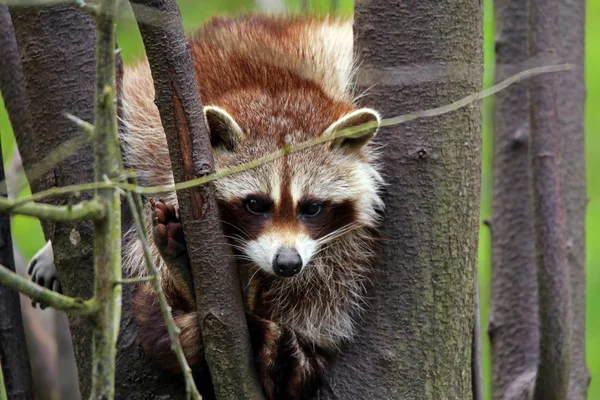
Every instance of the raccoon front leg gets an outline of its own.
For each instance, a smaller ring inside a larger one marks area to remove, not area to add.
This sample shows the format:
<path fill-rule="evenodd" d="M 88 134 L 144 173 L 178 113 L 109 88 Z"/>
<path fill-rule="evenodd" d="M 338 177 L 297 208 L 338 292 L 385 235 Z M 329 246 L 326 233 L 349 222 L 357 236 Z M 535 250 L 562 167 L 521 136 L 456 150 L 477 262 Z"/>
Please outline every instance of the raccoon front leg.
<path fill-rule="evenodd" d="M 50 239 L 31 259 L 28 265 L 28 273 L 31 277 L 31 280 L 41 286 L 62 294 L 62 290 L 57 270 L 54 263 L 54 258 L 52 244 Z M 32 301 L 32 305 L 35 307 L 37 303 L 36 301 Z M 46 306 L 40 303 L 40 308 L 44 309 Z"/>
<path fill-rule="evenodd" d="M 184 297 L 193 308 L 195 308 L 195 300 L 190 265 L 184 236 L 182 226 L 175 209 L 173 205 L 162 200 L 156 201 L 151 198 L 150 202 L 153 214 L 152 219 L 153 227 L 152 231 L 154 243 L 167 267 L 171 276 L 180 295 Z"/>

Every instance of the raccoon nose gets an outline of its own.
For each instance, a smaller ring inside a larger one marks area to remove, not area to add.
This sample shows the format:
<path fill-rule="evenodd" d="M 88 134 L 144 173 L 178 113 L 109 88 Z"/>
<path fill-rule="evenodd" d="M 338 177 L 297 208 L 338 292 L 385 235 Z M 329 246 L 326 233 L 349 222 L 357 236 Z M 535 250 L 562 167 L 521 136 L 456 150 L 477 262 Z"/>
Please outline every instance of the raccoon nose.
<path fill-rule="evenodd" d="M 302 260 L 299 254 L 295 249 L 291 248 L 284 247 L 280 248 L 274 259 L 273 265 L 273 269 L 276 274 L 283 277 L 291 277 L 299 273 L 301 269 L 302 265 Z"/>

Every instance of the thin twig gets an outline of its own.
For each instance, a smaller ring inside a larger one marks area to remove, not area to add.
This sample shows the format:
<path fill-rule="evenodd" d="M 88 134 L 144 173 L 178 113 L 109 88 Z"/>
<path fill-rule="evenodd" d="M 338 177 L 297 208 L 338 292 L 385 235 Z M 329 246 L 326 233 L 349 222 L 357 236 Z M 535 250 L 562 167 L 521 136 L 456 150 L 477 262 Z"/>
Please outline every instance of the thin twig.
<path fill-rule="evenodd" d="M 8 198 L 0 197 L 0 213 L 6 213 L 10 214 L 31 216 L 46 220 L 61 222 L 85 220 L 93 220 L 102 219 L 105 215 L 105 207 L 100 203 L 96 201 L 84 201 L 75 205 L 57 206 L 40 203 L 29 203 L 18 205 L 14 205 Z"/>
<path fill-rule="evenodd" d="M 121 279 L 114 282 L 116 284 L 133 284 L 147 282 L 157 279 L 156 278 L 155 276 L 141 276 L 143 277 L 127 278 Z"/>
<path fill-rule="evenodd" d="M 22 174 L 17 178 L 18 182 L 13 190 L 16 193 L 18 193 L 28 185 L 28 180 L 31 181 L 38 179 L 45 173 L 53 168 L 65 160 L 89 142 L 91 137 L 86 131 L 84 133 L 62 143 L 47 154 L 42 160 L 38 162 L 27 171 L 27 176 Z M 0 187 L 6 186 L 6 180 L 2 180 L 0 183 Z"/>
<path fill-rule="evenodd" d="M 172 314 L 165 295 L 162 289 L 160 276 L 153 262 L 146 231 L 143 227 L 142 222 L 144 215 L 141 199 L 139 195 L 134 196 L 131 192 L 127 192 L 126 196 L 132 215 L 135 228 L 143 247 L 148 276 L 143 278 L 147 278 L 151 281 L 153 289 L 156 295 L 158 302 L 173 349 L 183 373 L 185 382 L 186 394 L 187 399 L 201 400 L 202 399 L 195 385 L 191 370 L 185 357 L 179 338 L 180 330 L 175 324 Z"/>
<path fill-rule="evenodd" d="M 40 303 L 65 312 L 75 315 L 93 315 L 98 311 L 97 303 L 92 299 L 86 301 L 81 299 L 73 298 L 60 294 L 36 284 L 27 279 L 22 277 L 0 264 L 0 284 L 1 284 L 25 294 L 34 300 Z"/>
<path fill-rule="evenodd" d="M 174 184 L 144 187 L 123 182 L 111 181 L 106 180 L 89 183 L 52 188 L 14 201 L 11 205 L 21 204 L 31 201 L 37 201 L 48 197 L 68 194 L 97 189 L 116 188 L 140 194 L 152 194 L 189 189 L 236 173 L 243 172 L 275 160 L 288 154 L 294 153 L 342 137 L 360 137 L 361 132 L 365 133 L 377 125 L 373 121 L 354 127 L 345 129 L 328 136 L 322 136 L 302 142 L 296 145 L 288 146 L 247 163 L 242 164 L 191 180 Z M 490 96 L 514 84 L 537 75 L 567 71 L 573 68 L 571 64 L 556 65 L 532 68 L 516 74 L 491 87 L 480 92 L 469 95 L 453 103 L 433 109 L 419 111 L 395 117 L 381 120 L 380 126 L 391 126 L 422 118 L 434 117 L 457 110 Z"/>

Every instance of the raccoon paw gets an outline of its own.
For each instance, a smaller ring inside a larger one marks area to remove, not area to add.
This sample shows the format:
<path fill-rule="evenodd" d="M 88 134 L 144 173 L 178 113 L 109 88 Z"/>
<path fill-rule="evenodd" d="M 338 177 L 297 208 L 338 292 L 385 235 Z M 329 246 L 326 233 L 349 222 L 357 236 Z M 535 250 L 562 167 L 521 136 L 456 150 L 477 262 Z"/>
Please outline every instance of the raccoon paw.
<path fill-rule="evenodd" d="M 152 219 L 153 223 L 153 239 L 160 253 L 163 258 L 171 259 L 175 259 L 186 253 L 186 246 L 182 226 L 176 214 L 176 210 L 172 204 L 165 202 L 161 199 L 157 201 L 151 198 L 150 202 L 153 213 Z"/>
<path fill-rule="evenodd" d="M 28 265 L 28 273 L 31 277 L 31 280 L 37 284 L 58 293 L 62 293 L 62 289 L 56 268 L 54 262 L 53 250 L 51 241 L 48 241 L 34 256 L 30 261 Z M 38 304 L 34 299 L 32 303 L 33 308 Z M 47 306 L 40 303 L 40 308 L 43 309 Z"/>

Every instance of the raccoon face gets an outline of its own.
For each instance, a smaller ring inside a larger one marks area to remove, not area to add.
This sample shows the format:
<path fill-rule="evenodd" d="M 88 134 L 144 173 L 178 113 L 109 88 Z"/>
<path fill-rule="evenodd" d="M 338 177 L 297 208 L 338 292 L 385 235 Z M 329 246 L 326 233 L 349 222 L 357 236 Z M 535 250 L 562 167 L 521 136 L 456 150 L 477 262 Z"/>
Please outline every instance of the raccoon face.
<path fill-rule="evenodd" d="M 360 137 L 339 139 L 285 156 L 253 169 L 218 179 L 216 183 L 224 229 L 240 258 L 250 262 L 266 272 L 284 278 L 294 277 L 314 265 L 320 251 L 353 229 L 376 225 L 377 209 L 382 207 L 378 194 L 381 178 L 372 164 L 373 153 L 365 146 L 376 133 L 376 126 Z M 295 129 L 283 118 L 262 128 L 270 130 L 268 135 L 257 133 L 246 127 L 242 128 L 225 110 L 215 107 L 207 107 L 205 111 L 215 152 L 217 170 L 250 161 L 278 149 L 285 143 L 295 144 L 319 135 L 332 135 L 340 130 L 370 122 L 379 122 L 379 114 L 369 109 L 361 109 L 348 113 L 318 133 Z"/>

